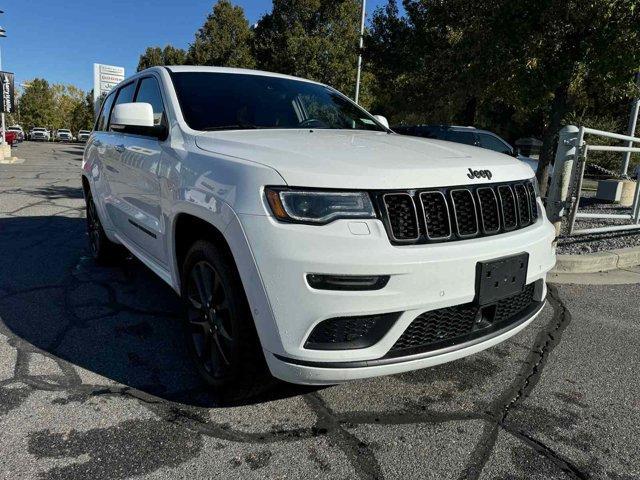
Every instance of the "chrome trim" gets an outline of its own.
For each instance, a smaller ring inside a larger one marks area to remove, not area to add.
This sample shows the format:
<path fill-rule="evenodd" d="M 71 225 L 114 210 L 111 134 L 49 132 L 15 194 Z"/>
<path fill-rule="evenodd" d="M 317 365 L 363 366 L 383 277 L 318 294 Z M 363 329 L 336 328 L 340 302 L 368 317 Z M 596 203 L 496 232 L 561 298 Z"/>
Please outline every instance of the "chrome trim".
<path fill-rule="evenodd" d="M 469 189 L 453 189 L 449 191 L 449 194 L 452 202 L 457 234 L 461 239 L 476 237 L 480 233 L 479 230 L 478 214 L 476 204 L 474 197 L 472 193 Z M 476 231 L 473 233 L 464 235 L 460 233 L 459 222 L 458 220 L 456 203 L 453 196 L 454 192 L 464 192 L 468 193 L 472 201 L 473 206 L 475 215 L 476 223 Z"/>
<path fill-rule="evenodd" d="M 497 187 L 498 191 L 498 195 L 500 202 L 501 211 L 503 223 L 503 229 L 506 231 L 512 231 L 518 229 L 517 206 L 517 202 L 513 190 L 510 185 L 500 185 Z M 504 212 L 505 212 L 503 200 L 503 196 L 501 192 L 502 187 L 508 189 L 510 193 L 514 203 L 514 214 L 516 215 L 515 224 L 513 227 L 507 227 Z"/>
<path fill-rule="evenodd" d="M 440 191 L 426 191 L 419 194 L 419 198 L 422 211 L 425 222 L 426 237 L 430 240 L 447 240 L 453 237 L 453 227 L 451 223 L 450 211 L 446 196 Z M 427 195 L 429 194 L 437 194 L 441 196 L 443 200 L 446 210 L 446 215 L 449 233 L 449 236 L 442 236 L 438 237 L 432 236 L 429 233 L 428 223 L 425 208 L 425 202 L 423 199 L 423 195 Z"/>
<path fill-rule="evenodd" d="M 387 220 L 389 227 L 389 232 L 392 238 L 396 242 L 414 242 L 420 238 L 420 225 L 416 205 L 414 201 L 413 196 L 408 193 L 404 192 L 396 192 L 394 193 L 386 193 L 382 195 L 383 202 L 385 207 L 385 212 Z M 393 228 L 391 224 L 391 218 L 388 209 L 388 205 L 386 199 L 387 196 L 405 196 L 409 197 L 412 205 L 416 223 L 417 236 L 415 238 L 407 239 L 398 239 L 393 232 Z"/>
<path fill-rule="evenodd" d="M 486 234 L 492 234 L 500 232 L 502 224 L 501 219 L 500 205 L 497 198 L 496 194 L 493 188 L 489 187 L 481 187 L 476 189 L 476 194 L 478 198 L 478 202 L 480 207 L 480 220 L 481 218 L 483 232 Z M 498 224 L 497 229 L 493 230 L 488 230 L 485 228 L 484 217 L 483 213 L 482 200 L 479 193 L 482 190 L 487 190 L 491 192 L 494 198 L 497 216 L 498 220 Z"/>
<path fill-rule="evenodd" d="M 528 195 L 526 186 L 521 183 L 516 183 L 513 188 L 515 194 L 518 214 L 518 219 L 521 227 L 527 226 L 527 225 L 531 224 L 531 213 L 530 209 L 531 209 L 530 199 Z M 519 198 L 521 194 L 518 193 L 518 187 L 524 190 L 524 200 L 527 205 L 526 209 L 529 215 L 529 216 L 526 222 L 523 220 L 521 211 Z"/>

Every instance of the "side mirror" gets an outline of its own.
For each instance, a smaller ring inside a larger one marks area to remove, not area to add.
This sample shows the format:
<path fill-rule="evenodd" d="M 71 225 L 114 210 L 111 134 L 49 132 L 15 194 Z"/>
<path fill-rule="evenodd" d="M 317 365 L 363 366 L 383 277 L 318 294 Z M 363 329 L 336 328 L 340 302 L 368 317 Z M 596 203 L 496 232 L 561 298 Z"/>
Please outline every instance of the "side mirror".
<path fill-rule="evenodd" d="M 154 118 L 153 107 L 148 103 L 124 103 L 116 105 L 113 109 L 111 116 L 110 126 L 114 131 L 139 135 L 155 137 L 164 140 L 167 135 L 167 130 L 165 126 L 154 124 Z"/>
<path fill-rule="evenodd" d="M 374 115 L 374 118 L 381 124 L 388 129 L 390 128 L 387 118 L 381 115 Z"/>

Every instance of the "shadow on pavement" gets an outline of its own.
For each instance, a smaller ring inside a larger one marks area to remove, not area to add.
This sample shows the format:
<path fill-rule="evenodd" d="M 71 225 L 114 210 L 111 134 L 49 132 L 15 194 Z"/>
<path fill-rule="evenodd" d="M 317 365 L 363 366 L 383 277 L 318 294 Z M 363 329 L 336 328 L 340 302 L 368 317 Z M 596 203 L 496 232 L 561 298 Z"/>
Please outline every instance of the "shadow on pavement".
<path fill-rule="evenodd" d="M 174 402 L 205 407 L 219 406 L 216 396 L 198 377 L 187 354 L 181 326 L 181 306 L 178 296 L 146 267 L 132 257 L 124 258 L 112 267 L 99 267 L 88 255 L 84 219 L 50 216 L 0 219 L 0 251 L 3 257 L 3 265 L 0 271 L 0 330 L 3 323 L 10 332 L 42 350 L 46 354 L 61 358 L 88 371 L 83 377 L 83 383 L 104 384 L 104 379 L 94 376 L 91 372 L 146 393 Z M 307 393 L 310 389 L 280 384 L 270 394 L 254 402 L 265 401 Z"/>

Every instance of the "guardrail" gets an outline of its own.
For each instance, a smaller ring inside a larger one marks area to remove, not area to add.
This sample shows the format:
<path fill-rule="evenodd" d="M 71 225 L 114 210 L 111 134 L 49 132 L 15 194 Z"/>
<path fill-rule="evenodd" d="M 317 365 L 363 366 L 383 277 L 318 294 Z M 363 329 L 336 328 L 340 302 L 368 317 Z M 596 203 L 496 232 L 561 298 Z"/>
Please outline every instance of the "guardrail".
<path fill-rule="evenodd" d="M 640 153 L 640 138 L 584 127 L 569 125 L 561 130 L 556 154 L 554 170 L 547 199 L 547 215 L 554 224 L 559 236 L 562 225 L 562 219 L 568 215 L 567 228 L 567 236 L 633 230 L 640 229 L 640 181 L 637 182 L 630 214 L 605 214 L 580 212 L 579 208 L 588 153 L 599 151 L 605 152 Z M 629 224 L 592 228 L 575 229 L 575 223 L 578 218 L 629 220 Z M 603 137 L 627 142 L 627 146 L 591 145 L 584 141 L 587 135 Z"/>

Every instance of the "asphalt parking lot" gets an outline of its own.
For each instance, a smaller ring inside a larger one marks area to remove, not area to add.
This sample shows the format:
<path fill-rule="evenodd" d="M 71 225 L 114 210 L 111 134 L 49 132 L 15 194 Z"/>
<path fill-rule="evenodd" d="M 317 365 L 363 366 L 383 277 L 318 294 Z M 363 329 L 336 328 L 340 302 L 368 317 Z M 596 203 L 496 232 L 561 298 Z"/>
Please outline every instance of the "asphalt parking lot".
<path fill-rule="evenodd" d="M 477 355 L 439 367 L 316 390 L 279 385 L 269 396 L 243 406 L 221 407 L 194 374 L 182 343 L 178 300 L 170 288 L 131 257 L 112 269 L 97 267 L 89 257 L 84 224 L 84 204 L 80 184 L 81 145 L 22 143 L 14 153 L 25 162 L 0 165 L 0 478 L 91 479 L 157 478 L 382 479 L 533 479 L 590 478 L 631 479 L 640 478 L 640 285 L 552 286 L 548 305 L 533 325 L 509 341 Z"/>

